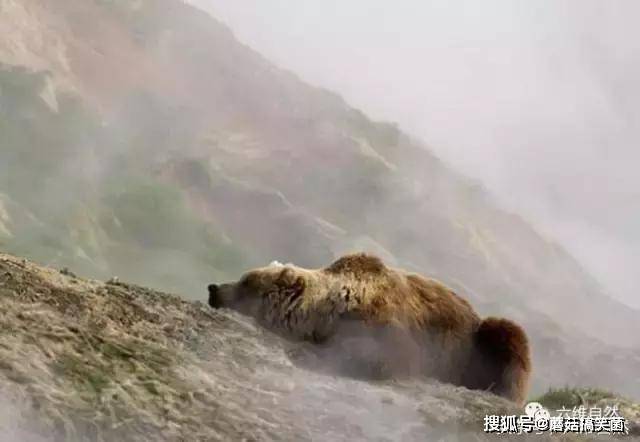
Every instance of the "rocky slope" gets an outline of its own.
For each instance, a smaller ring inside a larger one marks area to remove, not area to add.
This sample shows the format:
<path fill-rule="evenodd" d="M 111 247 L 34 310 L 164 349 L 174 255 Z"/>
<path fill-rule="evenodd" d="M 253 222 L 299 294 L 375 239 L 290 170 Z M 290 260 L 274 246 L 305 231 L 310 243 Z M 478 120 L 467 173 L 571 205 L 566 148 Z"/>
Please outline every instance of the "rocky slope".
<path fill-rule="evenodd" d="M 0 249 L 62 268 L 66 266 L 83 275 L 105 279 L 115 274 L 137 283 L 196 299 L 208 281 L 235 277 L 245 268 L 278 259 L 306 266 L 322 266 L 346 250 L 365 249 L 382 255 L 389 261 L 439 278 L 465 295 L 484 314 L 509 316 L 523 323 L 532 338 L 535 368 L 534 391 L 564 384 L 606 387 L 640 397 L 640 314 L 611 300 L 602 289 L 561 246 L 538 234 L 525 220 L 500 210 L 481 186 L 455 173 L 393 124 L 373 122 L 332 93 L 311 87 L 236 41 L 229 29 L 209 16 L 177 0 L 19 0 L 0 0 Z"/>
<path fill-rule="evenodd" d="M 520 410 L 496 396 L 426 381 L 370 383 L 318 374 L 296 364 L 306 347 L 285 341 L 261 329 L 250 320 L 230 312 L 213 311 L 200 302 L 188 303 L 179 297 L 115 281 L 107 283 L 77 278 L 70 272 L 41 267 L 20 258 L 0 254 L 0 392 L 0 440 L 130 441 L 238 440 L 255 441 L 278 440 L 355 441 L 492 440 L 482 432 L 484 414 L 522 414 Z M 639 406 L 622 400 L 621 412 L 631 420 L 640 418 Z M 555 440 L 574 440 L 569 436 Z M 547 439 L 538 435 L 535 440 Z"/>

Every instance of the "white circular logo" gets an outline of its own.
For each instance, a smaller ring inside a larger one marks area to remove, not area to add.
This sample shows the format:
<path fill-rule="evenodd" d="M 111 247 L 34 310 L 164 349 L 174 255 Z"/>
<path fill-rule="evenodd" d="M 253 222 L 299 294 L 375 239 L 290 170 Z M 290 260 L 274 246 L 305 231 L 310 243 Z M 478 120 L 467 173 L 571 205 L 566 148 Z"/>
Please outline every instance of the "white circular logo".
<path fill-rule="evenodd" d="M 525 412 L 527 416 L 534 418 L 536 414 L 537 413 L 542 410 L 546 411 L 540 403 L 536 402 L 529 402 L 525 407 Z"/>

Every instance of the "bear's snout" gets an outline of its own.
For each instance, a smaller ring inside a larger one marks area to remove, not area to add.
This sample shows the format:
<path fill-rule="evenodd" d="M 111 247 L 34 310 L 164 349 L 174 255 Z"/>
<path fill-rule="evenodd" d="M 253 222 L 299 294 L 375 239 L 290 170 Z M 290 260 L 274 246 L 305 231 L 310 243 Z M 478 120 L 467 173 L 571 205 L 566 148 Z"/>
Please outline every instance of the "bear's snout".
<path fill-rule="evenodd" d="M 208 304 L 213 308 L 217 308 L 221 307 L 222 304 L 219 295 L 219 286 L 216 284 L 210 284 L 208 287 L 209 297 Z"/>
<path fill-rule="evenodd" d="M 213 283 L 208 286 L 209 295 L 209 299 L 208 303 L 212 308 L 216 308 L 231 307 L 231 305 L 235 303 L 236 294 L 235 287 L 236 283 L 231 283 L 217 284 Z"/>

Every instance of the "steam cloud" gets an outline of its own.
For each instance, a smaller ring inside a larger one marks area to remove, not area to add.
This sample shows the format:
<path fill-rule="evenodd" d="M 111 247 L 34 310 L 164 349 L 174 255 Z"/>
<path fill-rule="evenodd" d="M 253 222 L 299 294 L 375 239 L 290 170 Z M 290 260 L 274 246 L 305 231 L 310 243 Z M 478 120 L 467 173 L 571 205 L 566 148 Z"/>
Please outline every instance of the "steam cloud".
<path fill-rule="evenodd" d="M 468 174 L 482 180 L 502 201 L 503 205 L 521 213 L 550 236 L 557 238 L 601 281 L 610 295 L 640 309 L 640 278 L 634 267 L 640 258 L 640 184 L 636 170 L 640 157 L 636 144 L 640 136 L 640 89 L 635 82 L 640 70 L 635 19 L 640 13 L 640 5 L 632 2 L 601 3 L 596 1 L 488 2 L 461 1 L 456 3 L 403 1 L 299 2 L 292 0 L 230 2 L 223 0 L 190 0 L 228 23 L 240 38 L 281 65 L 292 69 L 310 82 L 335 90 L 374 116 L 395 121 L 425 139 L 440 156 Z"/>

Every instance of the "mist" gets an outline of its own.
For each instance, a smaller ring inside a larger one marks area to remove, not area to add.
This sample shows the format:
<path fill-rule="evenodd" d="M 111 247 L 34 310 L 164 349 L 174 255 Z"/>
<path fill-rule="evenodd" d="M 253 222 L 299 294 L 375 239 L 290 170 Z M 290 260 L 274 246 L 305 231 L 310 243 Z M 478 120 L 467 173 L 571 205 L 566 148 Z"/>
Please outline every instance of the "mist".
<path fill-rule="evenodd" d="M 640 8 L 635 2 L 555 1 L 528 2 L 356 1 L 301 2 L 292 0 L 258 1 L 192 0 L 229 25 L 238 38 L 279 65 L 292 70 L 308 82 L 337 92 L 375 118 L 398 122 L 402 128 L 425 140 L 437 155 L 467 175 L 479 179 L 507 209 L 517 211 L 551 239 L 558 239 L 599 281 L 609 295 L 639 309 L 640 277 L 634 267 L 640 258 L 640 178 L 636 171 L 640 158 L 637 141 L 640 137 L 640 91 L 636 80 L 640 71 L 640 40 L 635 24 Z"/>
<path fill-rule="evenodd" d="M 632 267 L 640 259 L 638 151 L 632 143 L 638 139 L 636 38 L 629 30 L 640 6 L 619 2 L 614 7 L 582 2 L 444 2 L 157 0 L 67 0 L 63 2 L 0 0 L 0 169 L 0 361 L 0 439 L 75 439 L 179 440 L 358 440 L 387 439 L 477 440 L 485 413 L 516 414 L 515 405 L 488 393 L 439 382 L 442 365 L 461 365 L 474 376 L 483 371 L 443 350 L 452 329 L 443 319 L 430 327 L 427 315 L 405 315 L 406 310 L 439 308 L 426 292 L 406 281 L 426 301 L 388 307 L 391 335 L 407 326 L 411 339 L 390 339 L 383 333 L 357 332 L 320 343 L 315 328 L 302 343 L 254 317 L 207 304 L 207 285 L 236 281 L 246 272 L 275 260 L 318 271 L 350 252 L 370 252 L 387 265 L 435 279 L 452 290 L 436 287 L 437 295 L 465 299 L 479 318 L 507 318 L 525 329 L 533 367 L 527 399 L 539 401 L 566 386 L 566 399 L 586 405 L 581 391 L 629 404 L 640 397 L 640 338 L 638 278 Z M 287 306 L 306 305 L 306 291 L 294 290 Z M 476 339 L 474 314 L 466 343 Z"/>

